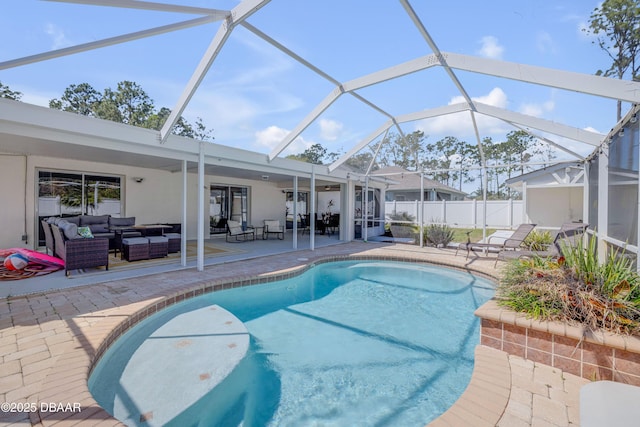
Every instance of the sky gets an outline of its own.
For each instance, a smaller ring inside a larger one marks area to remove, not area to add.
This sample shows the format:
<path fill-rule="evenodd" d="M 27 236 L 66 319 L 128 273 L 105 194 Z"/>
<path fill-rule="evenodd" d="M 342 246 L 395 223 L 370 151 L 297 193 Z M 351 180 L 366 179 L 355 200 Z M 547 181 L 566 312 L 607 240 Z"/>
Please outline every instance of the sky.
<path fill-rule="evenodd" d="M 336 87 L 241 26 L 236 26 L 182 115 L 193 123 L 199 117 L 212 132 L 216 143 L 268 154 Z M 489 2 L 411 0 L 412 6 L 441 51 L 590 74 L 610 66 L 610 58 L 593 43 L 594 39 L 583 31 L 597 2 L 590 0 L 493 0 Z M 342 0 L 273 0 L 246 21 L 342 83 L 432 53 L 398 0 Z M 0 71 L 0 82 L 23 94 L 22 101 L 47 107 L 50 99 L 59 98 L 70 84 L 88 83 L 100 92 L 126 79 L 138 83 L 154 101 L 155 106 L 173 108 L 220 25 L 220 21 L 196 27 Z M 5 0 L 0 20 L 0 62 L 191 19 L 197 15 L 37 0 Z M 499 107 L 606 134 L 616 121 L 616 101 L 456 70 L 455 74 L 473 99 Z M 283 154 L 298 153 L 317 142 L 332 152 L 345 152 L 387 121 L 387 117 L 351 96 L 343 95 L 316 119 Z M 359 90 L 359 94 L 394 116 L 461 102 L 461 94 L 442 67 L 435 67 Z M 403 132 L 424 131 L 430 144 L 448 135 L 472 143 L 476 141 L 468 112 L 402 124 Z M 478 116 L 480 137 L 501 141 L 513 128 L 499 120 Z M 155 0 L 158 2 L 230 10 L 240 2 L 231 0 Z M 553 141 L 587 156 L 594 147 L 555 137 Z"/>

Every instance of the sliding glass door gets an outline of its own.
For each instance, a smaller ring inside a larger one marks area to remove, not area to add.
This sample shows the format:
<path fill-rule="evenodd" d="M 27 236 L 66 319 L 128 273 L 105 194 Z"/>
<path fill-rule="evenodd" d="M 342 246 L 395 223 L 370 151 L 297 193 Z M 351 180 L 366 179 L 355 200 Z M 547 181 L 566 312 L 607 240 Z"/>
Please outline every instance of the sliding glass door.
<path fill-rule="evenodd" d="M 249 205 L 249 191 L 248 187 L 242 187 L 222 185 L 210 185 L 210 234 L 226 233 L 226 221 L 231 220 L 240 222 L 245 228 L 249 221 L 248 217 Z"/>
<path fill-rule="evenodd" d="M 91 174 L 80 172 L 71 172 L 40 170 L 38 174 L 38 188 L 37 213 L 40 245 L 44 245 L 44 236 L 40 223 L 41 219 L 53 216 L 98 215 L 108 215 L 119 217 L 122 211 L 122 195 L 121 188 L 122 178 L 118 176 L 111 176 Z"/>

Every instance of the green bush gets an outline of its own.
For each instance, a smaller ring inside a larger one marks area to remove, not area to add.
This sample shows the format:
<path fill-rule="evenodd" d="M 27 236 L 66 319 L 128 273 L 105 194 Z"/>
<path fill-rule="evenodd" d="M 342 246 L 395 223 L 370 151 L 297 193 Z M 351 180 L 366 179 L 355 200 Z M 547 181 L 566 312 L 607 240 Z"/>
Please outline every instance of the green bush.
<path fill-rule="evenodd" d="M 593 330 L 602 328 L 619 333 L 640 333 L 640 278 L 632 265 L 632 261 L 616 252 L 611 252 L 603 263 L 597 262 L 596 241 L 593 237 L 586 245 L 581 238 L 574 247 L 562 247 L 563 256 L 557 259 L 539 257 L 527 260 L 515 260 L 507 264 L 497 291 L 500 305 L 525 313 L 537 319 L 566 321 L 579 323 Z"/>
<path fill-rule="evenodd" d="M 553 241 L 553 239 L 550 232 L 548 231 L 541 232 L 534 229 L 527 237 L 524 241 L 524 246 L 531 250 L 538 251 L 542 251 L 546 250 Z"/>
<path fill-rule="evenodd" d="M 450 242 L 454 240 L 454 232 L 448 225 L 444 224 L 432 224 L 425 227 L 424 234 L 425 244 L 430 245 L 437 247 L 447 247 Z"/>
<path fill-rule="evenodd" d="M 385 234 L 387 234 L 397 238 L 414 238 L 417 233 L 418 227 L 414 224 L 415 218 L 414 216 L 406 212 L 401 212 L 389 215 L 391 222 L 385 224 Z"/>

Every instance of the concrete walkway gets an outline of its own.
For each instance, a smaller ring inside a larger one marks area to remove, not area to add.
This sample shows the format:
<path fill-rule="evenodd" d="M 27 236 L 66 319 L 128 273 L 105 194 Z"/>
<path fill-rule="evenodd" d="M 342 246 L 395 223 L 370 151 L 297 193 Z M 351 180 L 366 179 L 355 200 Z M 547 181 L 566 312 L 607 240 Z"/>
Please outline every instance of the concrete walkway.
<path fill-rule="evenodd" d="M 210 290 L 249 285 L 262 278 L 293 272 L 316 260 L 331 257 L 379 257 L 447 264 L 496 277 L 498 273 L 493 267 L 493 260 L 481 256 L 467 260 L 462 256 L 454 257 L 452 251 L 423 248 L 405 245 L 353 242 L 308 250 L 271 255 L 250 260 L 240 260 L 209 266 L 202 272 L 191 269 L 149 275 L 0 300 L 0 403 L 0 425 L 51 425 L 62 426 L 119 425 L 93 399 L 87 388 L 87 380 L 94 361 L 122 331 L 165 306 Z M 562 426 L 578 425 L 578 389 L 585 381 L 544 366 L 509 357 L 505 353 L 479 346 L 476 353 L 477 359 L 472 382 L 460 401 L 450 411 L 457 417 L 453 423 L 445 417 L 439 419 L 439 425 Z M 467 414 L 462 418 L 454 413 L 461 407 Z M 483 405 L 487 398 L 497 404 Z"/>

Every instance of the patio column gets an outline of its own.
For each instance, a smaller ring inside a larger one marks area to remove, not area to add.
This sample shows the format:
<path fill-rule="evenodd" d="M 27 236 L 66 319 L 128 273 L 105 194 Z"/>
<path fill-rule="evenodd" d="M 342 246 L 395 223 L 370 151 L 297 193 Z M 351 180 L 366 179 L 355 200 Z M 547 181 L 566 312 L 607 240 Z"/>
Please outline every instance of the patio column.
<path fill-rule="evenodd" d="M 353 241 L 355 234 L 355 184 L 350 175 L 347 176 L 345 200 L 344 208 L 344 212 L 346 216 L 346 222 L 344 222 L 345 228 L 345 233 L 344 237 L 346 241 Z"/>
<path fill-rule="evenodd" d="M 609 144 L 601 144 L 602 153 L 599 157 L 598 184 L 598 213 L 597 224 L 594 224 L 594 227 L 597 232 L 597 246 L 598 258 L 601 263 L 606 260 L 607 250 L 607 244 L 605 240 L 608 236 L 608 212 L 609 198 L 608 193 L 609 187 L 608 164 L 609 148 Z"/>
<path fill-rule="evenodd" d="M 204 212 L 204 190 L 205 192 L 204 183 L 204 142 L 200 141 L 199 147 L 198 170 L 198 214 L 197 237 L 197 271 L 204 271 L 204 223 L 205 219 Z"/>
<path fill-rule="evenodd" d="M 420 243 L 420 247 L 424 247 L 424 201 L 425 203 L 424 196 L 424 173 L 420 173 L 420 192 L 421 196 L 420 203 L 419 219 L 420 227 L 419 233 Z"/>
<path fill-rule="evenodd" d="M 486 242 L 486 237 L 487 218 L 487 188 L 488 182 L 487 175 L 487 171 L 486 167 L 482 168 L 483 191 L 483 240 L 481 241 Z"/>
<path fill-rule="evenodd" d="M 365 178 L 364 194 L 362 195 L 363 201 L 363 213 L 362 218 L 363 216 L 362 233 L 363 241 L 367 243 L 368 235 L 368 188 L 369 178 L 367 175 Z"/>
<path fill-rule="evenodd" d="M 188 176 L 187 171 L 187 161 L 183 159 L 182 164 L 182 204 L 181 227 L 181 266 L 185 267 L 187 264 L 187 225 L 187 198 L 188 186 L 187 180 Z"/>
<path fill-rule="evenodd" d="M 294 175 L 293 182 L 293 224 L 292 222 L 293 228 L 293 234 L 292 239 L 293 245 L 293 249 L 297 249 L 298 245 L 297 236 L 297 229 L 298 207 L 298 177 Z M 286 218 L 285 223 L 286 225 Z"/>
<path fill-rule="evenodd" d="M 315 222 L 316 214 L 316 202 L 315 179 L 315 172 L 313 164 L 311 168 L 310 187 L 310 222 L 309 226 L 310 228 L 310 248 L 312 251 L 315 250 L 315 232 L 316 220 Z"/>

